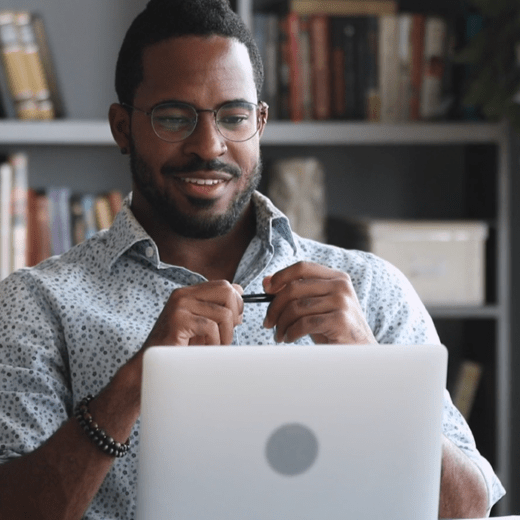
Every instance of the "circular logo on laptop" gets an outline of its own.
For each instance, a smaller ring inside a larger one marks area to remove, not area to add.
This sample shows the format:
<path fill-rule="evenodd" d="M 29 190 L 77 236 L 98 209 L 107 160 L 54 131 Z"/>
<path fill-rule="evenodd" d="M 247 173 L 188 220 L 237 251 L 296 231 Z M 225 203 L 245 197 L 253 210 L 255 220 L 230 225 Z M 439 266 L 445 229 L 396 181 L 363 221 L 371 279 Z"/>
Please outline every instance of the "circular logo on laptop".
<path fill-rule="evenodd" d="M 265 453 L 269 464 L 274 471 L 286 476 L 295 476 L 303 473 L 311 467 L 317 458 L 318 452 L 318 441 L 316 436 L 311 429 L 301 424 L 295 423 L 291 423 L 280 426 L 272 433 L 267 441 Z"/>

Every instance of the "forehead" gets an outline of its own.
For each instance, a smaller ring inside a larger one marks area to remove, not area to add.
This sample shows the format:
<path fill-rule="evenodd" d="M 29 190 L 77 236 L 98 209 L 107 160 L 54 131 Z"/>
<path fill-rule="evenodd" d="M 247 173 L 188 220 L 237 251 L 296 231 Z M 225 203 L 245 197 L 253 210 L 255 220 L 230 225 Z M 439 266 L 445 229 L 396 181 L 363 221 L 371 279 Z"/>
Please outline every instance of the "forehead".
<path fill-rule="evenodd" d="M 234 39 L 218 36 L 201 37 L 197 36 L 182 36 L 168 39 L 147 47 L 142 54 L 143 79 L 136 91 L 135 103 L 144 102 L 147 108 L 156 103 L 173 99 L 190 103 L 201 108 L 211 108 L 228 100 L 243 99 L 257 103 L 257 98 L 252 66 L 246 46 Z"/>

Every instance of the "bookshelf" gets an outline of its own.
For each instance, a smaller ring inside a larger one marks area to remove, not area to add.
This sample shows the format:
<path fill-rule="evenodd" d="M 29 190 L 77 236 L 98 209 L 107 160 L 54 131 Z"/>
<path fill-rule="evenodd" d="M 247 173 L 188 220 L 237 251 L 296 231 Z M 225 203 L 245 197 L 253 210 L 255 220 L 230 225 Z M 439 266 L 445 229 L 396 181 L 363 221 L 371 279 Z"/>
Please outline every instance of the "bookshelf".
<path fill-rule="evenodd" d="M 474 217 L 489 221 L 495 239 L 488 245 L 490 287 L 486 304 L 481 307 L 433 307 L 429 309 L 446 343 L 462 341 L 479 351 L 491 374 L 481 390 L 482 409 L 471 425 L 484 454 L 489 457 L 509 493 L 499 503 L 494 514 L 511 514 L 520 510 L 520 502 L 510 485 L 520 481 L 520 472 L 512 462 L 513 434 L 520 421 L 514 414 L 514 396 L 520 392 L 513 380 L 512 363 L 514 351 L 520 349 L 512 335 L 512 293 L 520 283 L 511 273 L 511 251 L 520 251 L 520 241 L 511 230 L 512 187 L 518 187 L 518 166 L 513 167 L 512 136 L 507 124 L 469 123 L 404 123 L 388 124 L 331 121 L 296 123 L 270 120 L 262 139 L 262 151 L 266 164 L 277 157 L 314 154 L 324 161 L 327 171 L 327 191 L 331 200 L 331 211 L 338 216 L 367 212 L 380 217 L 445 218 Z M 43 122 L 0 121 L 0 152 L 23 150 L 29 154 L 30 184 L 35 187 L 62 183 L 78 190 L 94 189 L 101 191 L 114 188 L 127 192 L 131 186 L 128 159 L 120 155 L 113 141 L 106 118 L 109 104 L 114 101 L 113 74 L 118 49 L 127 26 L 146 3 L 142 0 L 124 0 L 63 3 L 58 0 L 11 0 L 9 8 L 35 10 L 43 15 L 56 64 L 67 116 L 64 120 Z M 258 0 L 236 0 L 237 11 L 251 24 L 254 10 L 284 3 Z M 485 183 L 473 193 L 467 188 L 468 175 L 483 150 Z M 446 192 L 454 197 L 453 203 L 445 200 Z"/>

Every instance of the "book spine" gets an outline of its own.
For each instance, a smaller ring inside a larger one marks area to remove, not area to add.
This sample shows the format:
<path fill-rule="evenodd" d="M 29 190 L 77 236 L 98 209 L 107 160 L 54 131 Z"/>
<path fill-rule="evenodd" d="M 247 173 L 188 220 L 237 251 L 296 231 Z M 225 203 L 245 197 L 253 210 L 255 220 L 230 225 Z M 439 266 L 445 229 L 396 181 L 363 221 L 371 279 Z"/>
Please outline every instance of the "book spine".
<path fill-rule="evenodd" d="M 289 77 L 289 107 L 290 119 L 295 122 L 300 121 L 304 119 L 304 113 L 303 86 L 301 64 L 300 27 L 300 18 L 296 13 L 292 12 L 287 15 L 288 41 Z"/>
<path fill-rule="evenodd" d="M 366 16 L 354 18 L 356 29 L 355 43 L 356 55 L 356 108 L 354 118 L 361 120 L 366 118 L 366 103 L 368 84 L 368 56 L 369 52 L 368 45 L 368 20 Z"/>
<path fill-rule="evenodd" d="M 59 86 L 57 73 L 50 46 L 42 17 L 36 13 L 31 13 L 31 27 L 38 49 L 39 55 L 50 94 L 49 100 L 52 105 L 53 118 L 61 118 L 65 116 L 65 109 L 62 95 Z"/>
<path fill-rule="evenodd" d="M 302 85 L 303 120 L 309 120 L 313 118 L 313 100 L 311 62 L 311 39 L 309 27 L 309 21 L 307 17 L 300 18 L 299 45 L 300 76 Z"/>
<path fill-rule="evenodd" d="M 49 205 L 47 195 L 29 188 L 28 195 L 29 215 L 28 238 L 28 246 L 27 266 L 33 266 L 51 256 L 51 233 L 50 228 Z"/>
<path fill-rule="evenodd" d="M 49 201 L 49 211 L 51 235 L 51 247 L 53 255 L 58 255 L 67 252 L 72 246 L 72 238 L 70 216 L 70 189 L 66 187 L 50 187 L 47 193 Z"/>
<path fill-rule="evenodd" d="M 435 16 L 428 16 L 426 20 L 425 31 L 424 56 L 424 63 L 422 87 L 421 91 L 420 114 L 422 119 L 429 120 L 436 118 L 440 113 L 442 102 L 442 92 L 443 78 L 445 63 L 445 49 L 447 29 L 447 24 L 442 18 Z"/>
<path fill-rule="evenodd" d="M 399 36 L 398 49 L 398 91 L 396 117 L 396 121 L 406 121 L 410 120 L 411 86 L 411 73 L 412 51 L 411 33 L 412 27 L 412 15 L 407 13 L 398 15 Z"/>
<path fill-rule="evenodd" d="M 345 97 L 346 119 L 356 119 L 358 111 L 358 99 L 359 95 L 358 91 L 357 64 L 357 29 L 354 18 L 350 17 L 344 18 L 343 33 L 343 44 L 345 60 L 345 67 L 344 71 L 345 83 Z"/>
<path fill-rule="evenodd" d="M 71 198 L 70 203 L 71 221 L 72 241 L 73 245 L 77 245 L 85 240 L 85 221 L 83 212 L 83 208 L 81 200 L 81 196 L 74 194 Z"/>
<path fill-rule="evenodd" d="M 380 120 L 381 116 L 380 88 L 379 81 L 379 17 L 372 16 L 367 18 L 367 87 L 365 103 L 366 108 L 365 111 L 367 121 L 376 122 Z"/>
<path fill-rule="evenodd" d="M 344 21 L 343 17 L 334 17 L 330 20 L 331 42 L 331 105 L 332 116 L 337 119 L 346 119 L 346 105 L 345 92 L 346 90 L 344 69 L 345 71 L 345 55 L 343 45 L 343 27 Z"/>
<path fill-rule="evenodd" d="M 380 88 L 381 110 L 381 122 L 394 122 L 396 119 L 396 115 L 398 91 L 398 36 L 399 32 L 398 21 L 398 17 L 394 15 L 380 17 L 379 28 L 380 28 L 379 43 L 379 68 Z"/>
<path fill-rule="evenodd" d="M 412 54 L 411 59 L 411 85 L 410 108 L 410 120 L 415 121 L 420 120 L 420 104 L 423 70 L 424 45 L 425 21 L 427 17 L 423 14 L 415 13 L 412 16 L 411 41 L 411 50 Z"/>
<path fill-rule="evenodd" d="M 122 208 L 123 204 L 123 197 L 121 192 L 117 190 L 110 190 L 107 195 L 110 206 L 111 214 L 113 220 Z"/>
<path fill-rule="evenodd" d="M 54 119 L 54 112 L 50 98 L 50 92 L 38 44 L 32 24 L 30 12 L 21 12 L 16 15 L 15 22 L 18 33 L 19 39 L 22 45 L 22 55 L 25 68 L 29 76 L 30 86 L 37 108 L 37 112 L 36 119 Z"/>
<path fill-rule="evenodd" d="M 289 3 L 289 10 L 302 16 L 306 16 L 314 14 L 327 14 L 333 16 L 379 16 L 391 14 L 396 14 L 398 10 L 398 5 L 397 1 L 391 0 L 329 0 L 322 2 L 314 0 L 291 0 Z"/>
<path fill-rule="evenodd" d="M 313 118 L 317 120 L 325 120 L 330 119 L 332 115 L 331 106 L 331 53 L 330 44 L 331 40 L 330 21 L 328 15 L 312 15 L 309 20 L 311 43 L 311 66 L 312 88 L 312 98 L 314 102 Z"/>
<path fill-rule="evenodd" d="M 28 218 L 28 169 L 27 167 L 28 161 L 26 153 L 17 153 L 10 156 L 9 160 L 12 168 L 11 214 L 11 232 L 12 236 L 11 253 L 11 267 L 13 271 L 17 270 L 26 266 L 27 254 Z"/>
<path fill-rule="evenodd" d="M 85 194 L 81 197 L 81 201 L 83 208 L 83 213 L 85 225 L 85 239 L 88 239 L 95 235 L 97 231 L 97 227 L 95 211 L 95 196 L 91 194 Z"/>
<path fill-rule="evenodd" d="M 105 194 L 102 194 L 95 197 L 95 206 L 96 226 L 98 230 L 107 229 L 112 225 L 113 217 L 111 211 L 110 204 L 108 198 Z"/>
<path fill-rule="evenodd" d="M 15 22 L 15 12 L 8 11 L 0 13 L 0 48 L 4 73 L 9 91 L 16 111 L 17 103 L 33 98 L 33 93 L 29 76 L 25 64 L 22 46 L 19 40 Z"/>
<path fill-rule="evenodd" d="M 289 39 L 288 30 L 288 20 L 286 15 L 279 20 L 279 77 L 278 100 L 278 109 L 280 119 L 286 120 L 290 118 L 290 103 L 289 99 L 290 95 L 289 91 L 290 77 Z"/>

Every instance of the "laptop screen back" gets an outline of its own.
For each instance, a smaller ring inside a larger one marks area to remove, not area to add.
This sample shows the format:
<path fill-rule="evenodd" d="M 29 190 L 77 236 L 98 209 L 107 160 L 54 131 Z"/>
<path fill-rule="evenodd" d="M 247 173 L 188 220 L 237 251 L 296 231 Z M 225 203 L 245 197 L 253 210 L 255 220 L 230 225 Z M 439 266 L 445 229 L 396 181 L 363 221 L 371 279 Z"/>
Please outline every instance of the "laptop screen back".
<path fill-rule="evenodd" d="M 350 518 L 369 520 L 436 520 L 438 512 L 441 458 L 441 426 L 448 351 L 442 346 L 385 346 L 157 347 L 147 350 L 144 363 L 138 485 L 138 520 L 225 520 L 259 519 L 264 520 L 344 520 Z"/>

